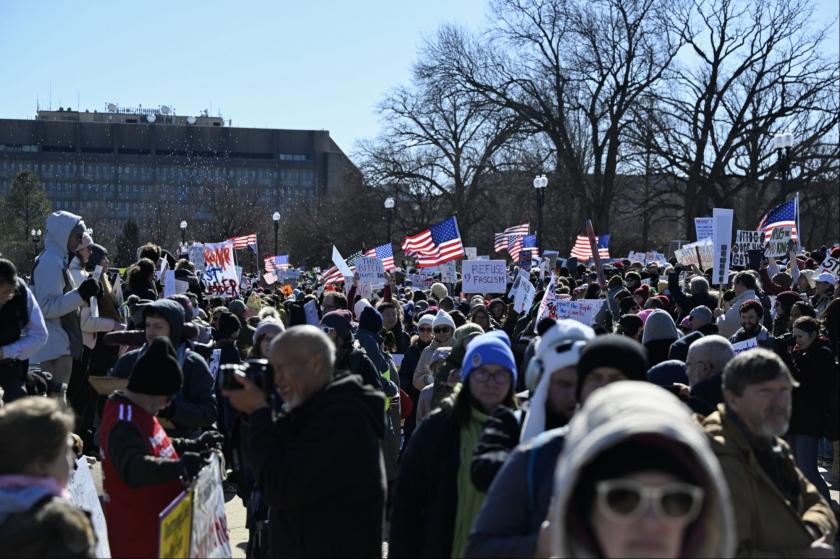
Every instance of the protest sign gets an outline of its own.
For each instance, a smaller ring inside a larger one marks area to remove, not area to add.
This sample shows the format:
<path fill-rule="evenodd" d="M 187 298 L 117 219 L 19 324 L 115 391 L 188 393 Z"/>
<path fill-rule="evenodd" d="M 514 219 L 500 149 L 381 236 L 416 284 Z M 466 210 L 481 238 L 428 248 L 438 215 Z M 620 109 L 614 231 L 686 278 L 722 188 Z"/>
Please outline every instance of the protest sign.
<path fill-rule="evenodd" d="M 441 274 L 441 282 L 446 283 L 453 284 L 457 282 L 457 265 L 455 259 L 440 265 L 439 269 Z"/>
<path fill-rule="evenodd" d="M 745 267 L 749 265 L 749 251 L 762 249 L 763 243 L 763 233 L 759 231 L 747 230 L 737 230 L 735 242 L 732 247 L 731 266 L 740 266 Z"/>
<path fill-rule="evenodd" d="M 409 274 L 408 277 L 411 282 L 413 287 L 417 289 L 426 289 L 431 287 L 434 282 L 434 277 L 422 274 Z"/>
<path fill-rule="evenodd" d="M 195 267 L 197 273 L 202 273 L 205 267 L 204 250 L 203 244 L 199 243 L 194 243 L 186 247 L 187 258 Z"/>
<path fill-rule="evenodd" d="M 395 367 L 400 368 L 402 363 L 404 359 L 404 354 L 400 354 L 392 353 L 391 356 L 394 362 Z"/>
<path fill-rule="evenodd" d="M 72 504 L 88 513 L 97 539 L 96 552 L 96 557 L 100 559 L 111 557 L 108 539 L 108 535 L 106 522 L 93 479 L 86 457 L 82 456 L 76 460 L 76 468 L 69 481 L 67 487 Z"/>
<path fill-rule="evenodd" d="M 477 248 L 475 247 L 464 247 L 465 257 L 465 259 L 470 260 L 475 260 L 477 256 Z"/>
<path fill-rule="evenodd" d="M 758 347 L 757 340 L 756 338 L 751 338 L 744 341 L 732 344 L 732 348 L 736 355 L 745 351 Z"/>
<path fill-rule="evenodd" d="M 358 257 L 355 262 L 356 271 L 359 275 L 360 284 L 365 284 L 370 285 L 374 290 L 385 286 L 385 272 L 383 262 L 375 258 L 365 257 Z"/>
<path fill-rule="evenodd" d="M 173 270 L 167 270 L 163 276 L 164 298 L 168 298 L 176 294 L 176 285 L 175 274 Z"/>
<path fill-rule="evenodd" d="M 515 278 L 513 279 L 511 287 L 507 294 L 508 298 L 513 298 L 517 290 L 523 281 L 530 281 L 530 274 L 523 270 L 519 269 Z"/>
<path fill-rule="evenodd" d="M 605 301 L 604 299 L 583 299 L 571 301 L 557 301 L 557 318 L 566 318 L 578 321 L 588 326 L 592 326 L 595 322 L 595 318 L 602 307 Z"/>
<path fill-rule="evenodd" d="M 543 256 L 549 259 L 549 263 L 546 270 L 553 271 L 557 264 L 559 256 L 559 251 L 553 250 L 543 250 Z"/>
<path fill-rule="evenodd" d="M 696 240 L 700 241 L 707 238 L 711 238 L 713 234 L 713 217 L 699 217 L 694 219 L 695 223 Z"/>
<path fill-rule="evenodd" d="M 354 276 L 350 268 L 336 247 L 333 244 L 332 259 L 333 263 L 338 269 L 344 277 L 351 276 Z"/>
<path fill-rule="evenodd" d="M 490 260 L 490 257 L 487 255 L 478 255 L 477 257 L 476 255 L 476 260 Z"/>
<path fill-rule="evenodd" d="M 506 264 L 504 260 L 490 260 L 486 261 L 476 260 L 464 260 L 462 263 L 462 292 L 467 293 L 505 293 L 507 280 Z"/>
<path fill-rule="evenodd" d="M 694 265 L 702 269 L 709 266 L 714 258 L 714 246 L 710 238 L 705 240 L 683 245 L 683 247 L 674 251 L 674 256 L 680 265 Z"/>
<path fill-rule="evenodd" d="M 713 208 L 713 239 L 714 249 L 712 285 L 725 285 L 728 280 L 730 261 L 731 242 L 732 234 L 732 226 L 734 210 L 725 208 Z"/>
<path fill-rule="evenodd" d="M 538 310 L 537 316 L 534 322 L 534 333 L 537 333 L 537 326 L 544 318 L 557 318 L 557 297 L 555 292 L 556 284 L 556 276 L 552 274 L 548 285 L 546 288 Z"/>
<path fill-rule="evenodd" d="M 828 272 L 833 274 L 836 276 L 840 276 L 840 260 L 837 259 L 830 256 L 826 256 L 817 271 L 817 273 Z"/>
<path fill-rule="evenodd" d="M 222 486 L 219 459 L 215 453 L 210 463 L 199 472 L 193 491 L 193 500 L 192 523 L 190 543 L 190 557 L 225 558 L 232 556 L 226 516 L 224 494 Z"/>
<path fill-rule="evenodd" d="M 306 318 L 307 323 L 316 327 L 320 325 L 320 322 L 318 316 L 317 305 L 315 300 L 309 300 L 304 306 L 304 310 Z"/>
<path fill-rule="evenodd" d="M 279 278 L 277 276 L 274 272 L 267 272 L 262 275 L 264 281 L 265 281 L 266 285 L 271 285 L 277 282 Z"/>
<path fill-rule="evenodd" d="M 792 234 L 792 227 L 779 227 L 772 230 L 767 247 L 765 251 L 765 257 L 784 257 L 788 252 Z"/>
<path fill-rule="evenodd" d="M 531 283 L 527 276 L 523 281 L 518 277 L 519 284 L 514 295 L 514 308 L 515 312 L 522 314 L 528 311 L 532 306 L 536 293 L 536 288 Z"/>
<path fill-rule="evenodd" d="M 190 557 L 190 545 L 193 505 L 193 492 L 183 492 L 159 514 L 159 558 L 185 558 Z"/>
<path fill-rule="evenodd" d="M 204 251 L 205 269 L 203 275 L 208 294 L 226 297 L 235 297 L 239 290 L 239 284 L 236 269 L 234 251 L 234 245 L 232 241 L 226 241 L 219 243 L 204 243 Z"/>

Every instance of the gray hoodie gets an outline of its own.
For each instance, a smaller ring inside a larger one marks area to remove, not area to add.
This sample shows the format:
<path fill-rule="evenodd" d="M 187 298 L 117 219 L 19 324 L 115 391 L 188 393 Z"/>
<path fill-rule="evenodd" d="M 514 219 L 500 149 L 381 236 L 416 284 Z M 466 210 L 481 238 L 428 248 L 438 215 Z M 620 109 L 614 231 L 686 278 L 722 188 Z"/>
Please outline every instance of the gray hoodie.
<path fill-rule="evenodd" d="M 32 291 L 41 309 L 46 324 L 48 335 L 47 343 L 30 359 L 34 363 L 40 363 L 71 354 L 75 357 L 80 357 L 83 350 L 78 311 L 83 301 L 67 271 L 69 260 L 67 244 L 70 233 L 81 220 L 80 216 L 64 211 L 59 211 L 51 214 L 47 219 L 43 250 L 36 260 L 32 278 Z"/>
<path fill-rule="evenodd" d="M 706 493 L 704 506 L 698 518 L 691 526 L 702 531 L 697 548 L 693 549 L 693 557 L 732 557 L 735 552 L 734 518 L 726 479 L 704 433 L 691 416 L 689 410 L 676 397 L 659 387 L 644 382 L 620 381 L 597 390 L 570 422 L 566 443 L 555 472 L 554 503 L 548 514 L 552 528 L 551 557 L 592 557 L 592 551 L 584 547 L 566 528 L 568 515 L 576 512 L 567 509 L 582 469 L 604 451 L 630 437 L 643 434 L 653 434 L 683 444 L 693 451 L 698 465 L 706 472 L 709 482 L 705 489 Z"/>

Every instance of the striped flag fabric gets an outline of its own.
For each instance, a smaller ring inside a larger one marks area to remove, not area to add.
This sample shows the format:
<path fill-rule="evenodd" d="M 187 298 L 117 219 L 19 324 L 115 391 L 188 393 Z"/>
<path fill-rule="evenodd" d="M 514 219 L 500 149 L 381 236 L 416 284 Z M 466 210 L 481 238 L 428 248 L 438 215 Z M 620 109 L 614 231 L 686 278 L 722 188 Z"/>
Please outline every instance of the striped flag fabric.
<path fill-rule="evenodd" d="M 508 234 L 508 252 L 514 262 L 518 262 L 523 245 L 524 234 Z"/>
<path fill-rule="evenodd" d="M 505 251 L 509 251 L 510 245 L 509 236 L 514 235 L 528 235 L 529 231 L 529 223 L 524 223 L 526 224 L 517 225 L 506 228 L 502 233 L 496 233 L 494 236 L 494 250 L 497 254 Z"/>
<path fill-rule="evenodd" d="M 277 270 L 284 270 L 290 268 L 289 259 L 288 255 L 276 255 L 274 256 L 269 256 L 264 258 L 264 267 L 266 272 L 269 272 Z"/>
<path fill-rule="evenodd" d="M 769 240 L 773 230 L 784 227 L 792 227 L 791 239 L 796 240 L 798 236 L 797 228 L 799 219 L 798 194 L 795 197 L 772 209 L 768 213 L 764 215 L 756 229 L 764 234 L 765 243 Z"/>
<path fill-rule="evenodd" d="M 251 250 L 256 253 L 257 237 L 256 233 L 252 233 L 253 234 L 229 238 L 231 239 L 227 239 L 234 242 L 234 249 L 243 249 L 253 247 Z"/>
<path fill-rule="evenodd" d="M 503 233 L 494 233 L 494 252 L 499 253 L 507 251 L 508 246 L 507 235 Z"/>
<path fill-rule="evenodd" d="M 585 262 L 593 257 L 591 247 L 590 249 L 589 237 L 586 235 L 578 235 L 575 244 L 570 253 L 570 255 L 574 257 L 579 261 Z M 601 259 L 610 259 L 608 247 L 610 234 L 605 234 L 598 236 L 598 251 Z"/>
<path fill-rule="evenodd" d="M 340 271 L 337 266 L 333 266 L 324 273 L 323 278 L 324 284 L 328 286 L 344 279 Z M 362 251 L 358 251 L 346 257 L 345 261 L 350 268 L 352 272 L 355 272 L 355 268 L 354 264 L 357 258 L 363 255 Z"/>
<path fill-rule="evenodd" d="M 436 266 L 464 256 L 465 254 L 462 241 L 459 233 L 456 218 L 453 216 L 415 235 L 406 237 L 402 244 L 402 249 L 407 255 L 414 256 L 418 268 Z"/>
<path fill-rule="evenodd" d="M 395 269 L 393 251 L 391 243 L 387 243 L 368 250 L 364 252 L 363 256 L 378 259 L 383 262 L 384 269 L 389 272 Z"/>

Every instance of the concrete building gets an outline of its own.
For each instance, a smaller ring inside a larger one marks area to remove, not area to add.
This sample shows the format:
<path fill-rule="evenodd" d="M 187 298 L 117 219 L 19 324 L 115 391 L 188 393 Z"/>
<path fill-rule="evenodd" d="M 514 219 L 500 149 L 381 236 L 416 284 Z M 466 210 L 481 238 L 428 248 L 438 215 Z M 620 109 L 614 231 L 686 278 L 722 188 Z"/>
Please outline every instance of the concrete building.
<path fill-rule="evenodd" d="M 227 126 L 222 118 L 203 114 L 199 116 L 176 116 L 170 107 L 123 109 L 111 105 L 106 112 L 65 110 L 38 112 L 34 120 L 0 119 L 0 195 L 6 195 L 16 173 L 29 169 L 39 176 L 54 207 L 120 223 L 131 217 L 140 218 L 172 205 L 190 209 L 188 216 L 193 222 L 211 218 L 203 203 L 213 186 L 224 185 L 256 191 L 257 216 L 266 220 L 274 210 L 282 212 L 291 202 L 326 195 L 340 188 L 349 175 L 359 173 L 326 131 L 238 128 Z"/>

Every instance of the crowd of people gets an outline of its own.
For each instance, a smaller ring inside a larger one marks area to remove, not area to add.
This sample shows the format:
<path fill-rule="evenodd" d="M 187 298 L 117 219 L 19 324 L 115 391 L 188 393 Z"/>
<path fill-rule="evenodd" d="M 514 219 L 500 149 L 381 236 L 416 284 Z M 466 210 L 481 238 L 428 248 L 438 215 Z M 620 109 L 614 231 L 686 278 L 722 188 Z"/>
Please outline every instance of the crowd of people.
<path fill-rule="evenodd" d="M 726 285 L 710 286 L 712 271 L 670 262 L 609 261 L 600 268 L 571 260 L 529 271 L 536 293 L 532 306 L 517 314 L 509 294 L 462 293 L 461 283 L 414 286 L 403 268 L 387 273 L 384 287 L 371 290 L 358 281 L 328 285 L 316 274 L 301 275 L 294 286 L 254 282 L 228 298 L 210 294 L 193 261 L 150 243 L 138 248 L 138 260 L 117 280 L 105 247 L 93 241 L 81 217 L 61 210 L 48 216 L 44 247 L 27 279 L 10 260 L 0 259 L 0 549 L 7 556 L 93 557 L 96 539 L 88 517 L 67 500 L 66 488 L 76 458 L 84 454 L 101 461 L 108 540 L 113 556 L 157 556 L 159 513 L 196 477 L 214 453 L 224 456 L 226 485 L 247 508 L 248 557 L 464 557 L 834 557 L 839 513 L 820 468 L 838 484 L 840 309 L 839 278 L 818 268 L 827 255 L 840 257 L 840 247 L 791 252 L 786 258 L 764 260 L 759 269 L 733 270 Z M 559 300 L 604 300 L 591 325 L 550 315 L 541 303 L 550 285 Z M 158 272 L 164 259 L 188 291 L 165 297 Z"/>

